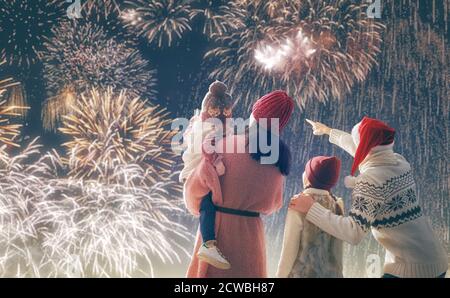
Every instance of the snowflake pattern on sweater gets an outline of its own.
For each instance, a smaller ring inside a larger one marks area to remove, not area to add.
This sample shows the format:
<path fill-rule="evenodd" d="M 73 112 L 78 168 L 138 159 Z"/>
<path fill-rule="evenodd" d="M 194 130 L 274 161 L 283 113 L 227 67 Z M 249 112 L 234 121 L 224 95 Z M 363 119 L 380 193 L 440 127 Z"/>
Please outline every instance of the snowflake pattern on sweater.
<path fill-rule="evenodd" d="M 352 194 L 352 205 L 349 214 L 364 231 L 368 231 L 372 227 L 378 229 L 395 227 L 420 217 L 422 212 L 417 199 L 415 189 L 415 183 L 411 171 L 409 171 L 401 175 L 390 179 L 380 186 L 375 185 L 364 181 L 357 182 Z"/>

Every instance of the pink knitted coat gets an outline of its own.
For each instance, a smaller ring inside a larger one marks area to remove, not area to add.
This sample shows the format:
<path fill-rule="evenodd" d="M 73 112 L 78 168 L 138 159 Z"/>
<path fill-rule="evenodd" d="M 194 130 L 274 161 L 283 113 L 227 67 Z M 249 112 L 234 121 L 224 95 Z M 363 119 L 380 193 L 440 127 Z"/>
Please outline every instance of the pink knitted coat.
<path fill-rule="evenodd" d="M 284 179 L 277 167 L 270 165 L 263 165 L 252 159 L 248 153 L 223 153 L 222 157 L 226 170 L 225 174 L 219 178 L 213 166 L 207 159 L 203 158 L 201 163 L 188 178 L 184 186 L 184 197 L 187 207 L 192 214 L 198 215 L 201 199 L 211 190 L 213 194 L 213 200 L 216 205 L 229 208 L 258 212 L 262 214 L 269 214 L 281 208 L 282 200 Z M 260 278 L 267 277 L 266 258 L 266 251 L 263 221 L 259 218 L 244 217 L 217 212 L 216 219 L 216 234 L 218 246 L 231 263 L 232 268 L 228 270 L 220 270 L 198 260 L 196 255 L 202 242 L 198 232 L 192 260 L 187 273 L 187 277 L 230 278 L 243 278 L 247 277 Z M 247 141 L 244 135 L 231 136 L 219 141 L 217 146 L 221 146 L 232 137 L 235 144 L 243 144 Z"/>

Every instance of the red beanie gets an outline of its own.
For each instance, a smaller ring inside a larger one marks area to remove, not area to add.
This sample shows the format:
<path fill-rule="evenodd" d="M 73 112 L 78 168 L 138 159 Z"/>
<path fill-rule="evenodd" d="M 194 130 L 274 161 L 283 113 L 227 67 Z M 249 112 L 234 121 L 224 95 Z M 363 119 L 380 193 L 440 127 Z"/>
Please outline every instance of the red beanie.
<path fill-rule="evenodd" d="M 358 131 L 359 135 L 359 143 L 356 152 L 351 172 L 351 175 L 354 175 L 359 166 L 374 147 L 381 145 L 393 144 L 395 135 L 395 130 L 386 124 L 381 121 L 372 118 L 364 117 L 361 123 Z"/>
<path fill-rule="evenodd" d="M 338 181 L 340 172 L 341 165 L 341 161 L 336 157 L 321 156 L 317 156 L 308 161 L 305 168 L 305 173 L 308 180 L 313 188 L 328 190 L 335 186 Z"/>
<path fill-rule="evenodd" d="M 270 93 L 266 95 L 261 98 L 253 105 L 252 114 L 256 121 L 259 121 L 259 119 L 267 119 L 267 123 L 270 127 L 270 119 L 279 119 L 279 129 L 280 133 L 287 124 L 294 110 L 295 104 L 292 98 L 288 96 L 286 92 L 278 90 Z"/>

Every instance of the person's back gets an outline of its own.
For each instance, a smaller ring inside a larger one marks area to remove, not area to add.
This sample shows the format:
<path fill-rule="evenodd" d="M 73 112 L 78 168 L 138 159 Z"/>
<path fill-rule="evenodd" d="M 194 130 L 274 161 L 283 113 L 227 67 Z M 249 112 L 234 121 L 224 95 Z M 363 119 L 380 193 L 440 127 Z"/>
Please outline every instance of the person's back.
<path fill-rule="evenodd" d="M 293 267 L 288 277 L 293 278 L 338 278 L 343 277 L 343 266 L 342 262 L 343 254 L 343 241 L 340 240 L 323 231 L 313 224 L 305 220 L 305 216 L 293 210 L 289 210 L 295 217 L 300 216 L 304 226 L 301 236 L 299 250 Z M 317 203 L 321 204 L 325 208 L 336 214 L 342 214 L 342 208 L 334 198 L 322 190 L 312 189 L 307 189 L 304 193 L 311 195 Z"/>
<path fill-rule="evenodd" d="M 278 268 L 277 277 L 301 278 L 316 278 L 323 277 L 334 278 L 343 277 L 343 268 L 342 264 L 343 254 L 343 245 L 342 241 L 323 231 L 311 223 L 307 221 L 304 215 L 294 210 L 289 209 L 287 214 L 281 256 Z M 303 175 L 303 184 L 305 189 L 302 194 L 312 197 L 314 201 L 333 214 L 339 215 L 343 214 L 342 200 L 337 200 L 330 192 L 331 188 L 335 185 L 338 180 L 340 168 L 340 160 L 335 157 L 318 156 L 312 159 L 306 164 L 305 171 Z"/>
<path fill-rule="evenodd" d="M 240 148 L 246 148 L 247 138 L 244 134 L 241 135 L 229 136 L 218 142 L 218 146 L 226 146 L 227 141 L 234 145 L 234 150 L 221 154 L 223 163 L 227 169 L 227 173 L 219 178 L 220 181 L 224 207 L 247 210 L 256 210 L 264 214 L 271 212 L 275 206 L 276 209 L 281 208 L 282 200 L 276 201 L 276 206 L 270 194 L 274 193 L 274 189 L 280 191 L 284 182 L 284 178 L 279 169 L 272 165 L 266 165 L 252 159 L 248 152 L 242 153 L 238 153 Z M 281 194 L 275 193 L 274 196 L 278 199 Z"/>
<path fill-rule="evenodd" d="M 194 214 L 198 214 L 201 197 L 211 191 L 216 213 L 215 229 L 220 249 L 228 258 L 232 265 L 229 270 L 220 270 L 200 261 L 195 253 L 194 254 L 186 276 L 190 277 L 227 278 L 262 278 L 267 277 L 264 225 L 259 214 L 269 214 L 278 210 L 282 205 L 284 178 L 288 173 L 288 166 L 280 162 L 289 152 L 280 149 L 278 161 L 272 164 L 266 164 L 258 159 L 260 148 L 255 153 L 249 152 L 248 133 L 236 136 L 227 136 L 217 141 L 215 145 L 217 151 L 212 160 L 203 158 L 200 165 L 189 177 L 184 186 L 184 196 L 187 208 Z M 271 127 L 260 128 L 269 135 L 279 134 L 286 125 L 294 108 L 294 102 L 285 92 L 275 91 L 259 99 L 252 110 L 255 128 L 259 128 L 259 119 L 279 119 L 280 125 L 276 131 Z M 220 178 L 214 175 L 214 166 L 218 161 L 222 161 L 226 170 Z M 235 150 L 225 147 L 229 142 L 244 150 Z M 197 252 L 201 244 L 201 239 L 198 235 L 194 251 Z"/>
<path fill-rule="evenodd" d="M 377 241 L 386 248 L 385 270 L 388 274 L 409 277 L 413 277 L 417 275 L 426 275 L 425 271 L 431 271 L 431 276 L 440 274 L 446 271 L 446 254 L 435 234 L 428 220 L 423 214 L 416 193 L 416 188 L 410 165 L 401 155 L 393 153 L 390 148 L 382 148 L 371 154 L 367 161 L 360 168 L 361 174 L 357 177 L 353 195 L 353 199 L 364 198 L 364 204 L 353 204 L 350 215 L 357 219 L 361 218 L 360 223 L 367 222 L 367 228 L 371 227 L 372 233 Z M 408 244 L 406 248 L 404 243 Z"/>
<path fill-rule="evenodd" d="M 409 163 L 400 155 L 393 152 L 395 133 L 395 129 L 376 119 L 364 117 L 362 121 L 353 127 L 351 134 L 336 129 L 332 129 L 323 124 L 309 121 L 313 126 L 315 136 L 327 134 L 331 143 L 338 145 L 354 157 L 350 176 L 345 178 L 345 184 L 348 188 L 352 188 L 352 203 L 348 216 L 339 216 L 331 213 L 320 205 L 315 203 L 309 196 L 298 196 L 291 204 L 293 209 L 306 215 L 306 219 L 328 233 L 353 245 L 357 245 L 371 229 L 375 238 L 386 250 L 386 259 L 384 265 L 384 277 L 413 278 L 429 278 L 444 277 L 448 267 L 448 260 L 445 250 L 427 219 L 423 214 L 416 193 L 414 180 Z M 421 199 L 428 199 L 429 194 L 424 194 Z M 355 175 L 359 169 L 359 175 Z"/>

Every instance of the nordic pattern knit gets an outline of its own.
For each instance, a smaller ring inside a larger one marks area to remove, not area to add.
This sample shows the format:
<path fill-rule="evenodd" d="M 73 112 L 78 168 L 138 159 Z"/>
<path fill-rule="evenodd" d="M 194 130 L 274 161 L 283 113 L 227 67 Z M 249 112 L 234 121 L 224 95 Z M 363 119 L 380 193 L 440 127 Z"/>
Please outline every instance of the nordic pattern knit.
<path fill-rule="evenodd" d="M 417 199 L 415 189 L 415 183 L 410 170 L 405 173 L 392 178 L 387 181 L 380 186 L 372 184 L 363 180 L 357 183 L 352 193 L 352 207 L 349 214 L 364 231 L 368 231 L 372 227 L 377 229 L 394 227 L 418 218 L 422 216 L 422 212 Z"/>
<path fill-rule="evenodd" d="M 400 155 L 393 152 L 393 145 L 386 145 L 373 148 L 370 153 L 359 167 L 360 174 L 356 177 L 353 191 L 351 208 L 348 216 L 338 216 L 316 203 L 312 206 L 307 215 L 306 219 L 332 235 L 349 243 L 355 245 L 361 241 L 370 229 L 376 240 L 386 249 L 386 257 L 384 267 L 384 273 L 391 274 L 400 277 L 436 277 L 448 270 L 448 262 L 447 255 L 439 240 L 434 233 L 428 219 L 422 214 L 416 194 L 414 181 L 409 163 Z M 356 146 L 351 135 L 342 131 L 333 129 L 330 135 L 330 142 L 339 146 L 354 157 Z"/>

